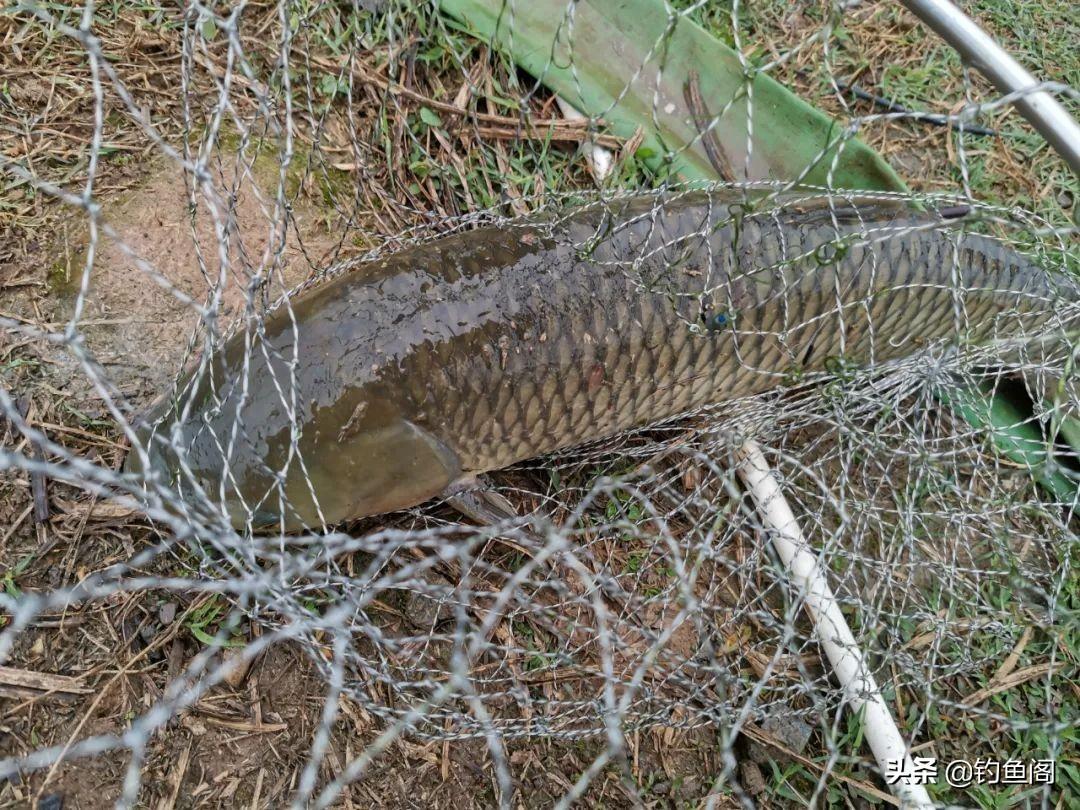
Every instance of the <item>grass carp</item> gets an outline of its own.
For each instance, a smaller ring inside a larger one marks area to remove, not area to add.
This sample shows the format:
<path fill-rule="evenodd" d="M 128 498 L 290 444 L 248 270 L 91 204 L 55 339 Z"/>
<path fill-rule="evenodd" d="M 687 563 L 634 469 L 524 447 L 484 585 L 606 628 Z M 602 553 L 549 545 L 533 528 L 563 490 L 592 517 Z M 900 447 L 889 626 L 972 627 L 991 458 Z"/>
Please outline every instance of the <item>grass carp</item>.
<path fill-rule="evenodd" d="M 841 203 L 791 195 L 759 207 L 728 191 L 630 196 L 447 236 L 374 260 L 300 295 L 265 318 L 264 328 L 233 335 L 175 402 L 160 406 L 150 419 L 157 437 L 149 446 L 152 465 L 188 493 L 200 486 L 237 527 L 299 529 L 409 507 L 447 491 L 476 474 L 669 418 L 711 403 L 763 392 L 800 373 L 826 370 L 834 358 L 866 366 L 899 358 L 937 340 L 980 341 L 1029 329 L 1051 312 L 1061 293 L 1048 274 L 995 239 L 961 232 L 944 216 L 862 198 Z"/>

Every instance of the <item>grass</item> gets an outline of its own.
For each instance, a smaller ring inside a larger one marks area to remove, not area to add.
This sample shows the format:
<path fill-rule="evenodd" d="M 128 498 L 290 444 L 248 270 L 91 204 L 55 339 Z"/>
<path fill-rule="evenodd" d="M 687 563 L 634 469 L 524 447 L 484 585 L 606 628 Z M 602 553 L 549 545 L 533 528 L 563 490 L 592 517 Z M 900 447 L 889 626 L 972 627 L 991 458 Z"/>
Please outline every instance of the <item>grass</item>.
<path fill-rule="evenodd" d="M 984 708 L 1000 717 L 1041 719 L 1061 726 L 1057 735 L 946 709 L 931 704 L 923 739 L 933 741 L 938 760 L 973 756 L 976 751 L 999 758 L 1038 759 L 1055 750 L 1060 763 L 1056 794 L 1066 807 L 1078 797 L 1075 718 L 1080 712 L 1080 698 L 1074 680 L 1080 658 L 1080 638 L 1067 628 L 1076 627 L 1076 577 L 1064 577 L 1053 624 L 1037 623 L 1016 606 L 1027 600 L 1011 586 L 1028 578 L 1014 570 L 1012 576 L 986 576 L 978 585 L 978 599 L 945 599 L 956 622 L 976 621 L 988 615 L 1011 616 L 1006 632 L 969 634 L 952 640 L 945 658 L 985 661 L 984 674 L 960 686 L 969 695 L 994 683 L 998 667 L 1030 632 L 1030 639 L 1013 665 L 1013 671 L 1057 661 L 1063 673 L 1049 683 L 1044 676 L 992 695 Z M 837 111 L 831 78 L 853 82 L 915 110 L 947 112 L 963 93 L 957 55 L 945 45 L 929 37 L 898 4 L 869 4 L 843 20 L 828 67 L 816 48 L 783 67 L 779 76 L 826 110 Z M 1017 114 L 1004 109 L 979 122 L 1009 135 L 996 139 L 969 139 L 968 174 L 972 196 L 1004 206 L 1019 206 L 1035 211 L 1057 226 L 1068 226 L 1076 219 L 1077 179 Z M 1080 28 L 1068 2 L 1009 2 L 977 0 L 967 6 L 1017 58 L 1042 78 L 1077 85 L 1080 73 L 1075 44 Z M 928 132 L 923 125 L 911 124 L 864 129 L 863 137 L 902 167 L 911 150 L 920 149 L 919 171 L 904 178 L 917 189 L 954 189 L 960 179 L 956 160 L 941 146 L 947 134 Z M 785 3 L 741 4 L 743 43 L 757 61 L 774 58 L 804 34 L 805 27 L 791 21 L 792 7 Z M 980 785 L 966 794 L 964 800 L 982 808 L 1016 807 L 1039 801 L 1037 792 L 1021 785 L 1000 789 Z M 796 794 L 814 783 L 811 773 L 774 772 L 775 789 L 797 804 Z M 732 44 L 730 16 L 721 4 L 703 10 L 698 19 Z M 941 503 L 942 493 L 927 492 L 930 480 L 920 480 L 914 498 Z M 931 790 L 938 801 L 958 800 L 957 794 L 940 784 Z M 964 484 L 942 469 L 949 490 L 963 492 Z M 1067 248 L 1061 260 L 1054 263 L 1075 268 L 1076 252 Z M 990 567 L 1008 570 L 1014 559 L 997 558 Z M 987 94 L 986 83 L 975 75 L 974 95 Z M 805 17 L 819 24 L 824 17 L 812 10 Z M 840 750 L 858 750 L 854 742 L 846 740 Z M 1070 571 L 1068 543 L 1062 565 Z M 885 50 L 889 58 L 872 58 Z"/>

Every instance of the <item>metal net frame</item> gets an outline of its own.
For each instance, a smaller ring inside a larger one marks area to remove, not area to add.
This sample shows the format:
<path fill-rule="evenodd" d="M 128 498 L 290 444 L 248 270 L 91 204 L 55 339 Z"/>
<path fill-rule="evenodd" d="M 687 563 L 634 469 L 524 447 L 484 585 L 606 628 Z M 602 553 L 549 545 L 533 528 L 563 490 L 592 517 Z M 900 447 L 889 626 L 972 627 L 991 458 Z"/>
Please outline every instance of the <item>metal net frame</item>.
<path fill-rule="evenodd" d="M 133 420 L 154 395 L 176 396 L 187 382 L 182 370 L 206 365 L 229 339 L 257 335 L 265 319 L 309 288 L 394 251 L 486 224 L 513 228 L 523 215 L 554 217 L 583 203 L 614 204 L 632 190 L 656 188 L 658 201 L 682 193 L 675 179 L 593 118 L 566 117 L 552 92 L 434 5 L 396 2 L 185 4 L 180 11 L 19 3 L 2 18 L 5 35 L 70 58 L 78 90 L 58 83 L 19 112 L 31 151 L 0 157 L 0 172 L 51 227 L 58 211 L 79 221 L 86 240 L 54 310 L 43 312 L 22 298 L 3 307 L 0 469 L 13 506 L 0 551 L 7 573 L 0 658 L 10 672 L 36 672 L 34 644 L 141 594 L 172 605 L 175 613 L 120 666 L 99 649 L 13 699 L 0 775 L 39 799 L 49 778 L 99 757 L 123 755 L 117 805 L 140 806 L 169 791 L 144 779 L 163 741 L 177 735 L 276 646 L 301 650 L 316 676 L 304 760 L 280 795 L 296 806 L 332 806 L 404 745 L 480 743 L 492 778 L 492 804 L 527 805 L 521 781 L 529 745 L 589 741 L 585 768 L 565 775 L 563 807 L 614 778 L 630 805 L 640 734 L 702 734 L 714 748 L 718 767 L 699 779 L 703 806 L 752 805 L 761 798 L 743 768 L 748 740 L 802 769 L 773 800 L 841 806 L 851 795 L 892 801 L 821 649 L 820 636 L 737 469 L 747 439 L 762 446 L 907 741 L 941 759 L 1003 756 L 992 737 L 1023 738 L 1059 764 L 1058 784 L 1033 786 L 1030 801 L 1052 807 L 1078 787 L 1059 767 L 1075 761 L 1076 474 L 1054 431 L 1080 407 L 1073 372 L 1078 304 L 1067 281 L 1077 271 L 1076 232 L 1056 197 L 1038 210 L 981 198 L 971 174 L 986 167 L 979 127 L 1022 128 L 1012 103 L 956 61 L 953 110 L 887 108 L 840 79 L 863 6 L 808 3 L 788 12 L 809 29 L 753 51 L 781 12 L 695 3 L 668 7 L 671 23 L 724 17 L 745 69 L 796 81 L 809 64 L 823 73 L 840 144 L 862 135 L 878 146 L 894 135 L 947 156 L 927 171 L 951 180 L 916 192 L 860 195 L 942 209 L 963 205 L 977 212 L 973 227 L 1006 242 L 1062 281 L 1062 292 L 1041 324 L 977 347 L 937 343 L 896 362 L 783 379 L 772 391 L 708 407 L 495 472 L 485 482 L 515 513 L 482 526 L 439 501 L 306 534 L 236 531 L 214 500 L 120 467 L 142 445 Z M 194 275 L 183 277 L 135 238 L 124 201 L 109 187 L 125 174 L 117 153 L 177 188 Z M 1073 483 L 1064 497 L 1002 450 L 996 428 L 966 420 L 950 405 L 968 391 L 1026 393 L 1034 408 L 1022 421 L 1041 429 L 1062 467 L 1039 468 Z M 115 359 L 114 330 L 137 329 L 100 304 L 119 265 L 121 282 L 154 291 L 176 317 L 152 384 L 131 382 L 145 367 Z M 95 698 L 143 666 L 159 686 L 120 725 L 95 731 Z M 61 694 L 81 701 L 53 739 L 37 745 L 16 731 L 18 713 Z M 50 159 L 48 120 L 59 103 L 79 109 L 70 160 Z M 88 565 L 60 563 L 49 575 L 49 555 L 93 538 L 119 550 Z M 751 181 L 739 165 L 723 187 L 779 195 L 794 184 Z M 153 52 L 161 73 L 149 77 L 121 58 L 125 42 Z M 64 424 L 42 403 L 63 393 L 87 422 Z M 801 192 L 842 206 L 851 194 L 830 184 Z M 644 71 L 663 69 L 667 29 L 659 32 Z M 34 53 L 20 51 L 9 63 L 15 78 L 34 68 Z M 1075 102 L 1075 91 L 1049 81 L 1034 88 Z M 167 659 L 178 635 L 190 639 L 181 661 Z M 758 138 L 747 115 L 745 169 Z M 281 380 L 282 407 L 295 407 L 295 389 Z M 567 41 L 574 43 L 575 4 L 566 7 Z M 632 278 L 647 256 L 625 260 Z M 802 728 L 801 743 L 775 729 Z M 671 160 L 694 144 L 672 144 Z M 940 802 L 959 799 L 940 785 Z"/>

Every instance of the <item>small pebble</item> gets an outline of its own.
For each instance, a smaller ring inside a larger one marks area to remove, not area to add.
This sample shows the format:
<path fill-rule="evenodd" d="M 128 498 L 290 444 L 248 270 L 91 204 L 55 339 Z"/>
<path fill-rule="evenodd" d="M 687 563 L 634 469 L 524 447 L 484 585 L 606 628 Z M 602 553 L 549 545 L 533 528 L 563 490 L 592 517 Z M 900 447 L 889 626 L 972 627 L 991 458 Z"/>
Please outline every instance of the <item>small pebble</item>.
<path fill-rule="evenodd" d="M 190 715 L 182 717 L 181 722 L 182 726 L 188 730 L 192 735 L 197 737 L 205 735 L 207 731 L 205 724 Z"/>
<path fill-rule="evenodd" d="M 812 733 L 812 728 L 791 711 L 787 710 L 774 711 L 761 726 L 764 730 L 781 741 L 789 748 L 798 753 L 802 753 L 806 746 Z"/>
<path fill-rule="evenodd" d="M 452 601 L 452 592 L 444 579 L 430 571 L 417 572 L 417 578 L 424 581 L 429 587 L 419 590 L 406 591 L 403 612 L 410 624 L 420 630 L 429 631 L 446 622 L 452 621 L 454 617 L 454 607 Z"/>
<path fill-rule="evenodd" d="M 812 728 L 804 722 L 789 708 L 781 706 L 772 708 L 761 725 L 762 729 L 786 747 L 797 753 L 803 753 L 812 733 Z M 748 744 L 750 757 L 755 763 L 763 764 L 773 761 L 786 762 L 789 758 L 781 751 L 771 746 L 752 741 Z"/>
<path fill-rule="evenodd" d="M 225 669 L 224 680 L 232 688 L 239 689 L 246 679 L 252 663 L 251 657 L 245 660 L 242 648 L 229 648 L 224 652 L 221 666 Z"/>
<path fill-rule="evenodd" d="M 755 762 L 748 760 L 740 762 L 740 780 L 743 788 L 750 796 L 755 796 L 763 792 L 766 788 L 766 783 L 759 767 Z"/>

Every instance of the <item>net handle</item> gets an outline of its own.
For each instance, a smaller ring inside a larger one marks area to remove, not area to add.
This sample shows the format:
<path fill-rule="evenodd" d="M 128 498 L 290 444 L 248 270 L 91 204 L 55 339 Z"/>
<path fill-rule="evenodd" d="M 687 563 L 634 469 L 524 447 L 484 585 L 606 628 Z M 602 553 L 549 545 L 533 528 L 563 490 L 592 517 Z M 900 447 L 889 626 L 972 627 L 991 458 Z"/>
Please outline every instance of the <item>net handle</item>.
<path fill-rule="evenodd" d="M 929 808 L 934 806 L 925 787 L 916 778 L 909 747 L 902 736 L 850 627 L 827 580 L 825 567 L 806 540 L 773 472 L 758 445 L 752 441 L 746 441 L 739 450 L 737 470 L 759 511 L 775 550 L 787 569 L 792 585 L 801 598 L 815 626 L 818 640 L 852 710 L 863 717 L 863 732 L 882 774 L 898 773 L 899 779 L 890 782 L 890 788 L 906 807 Z"/>
<path fill-rule="evenodd" d="M 1031 89 L 1039 86 L 1038 80 L 1022 66 L 972 19 L 948 0 L 900 0 L 902 4 L 917 16 L 960 54 L 964 60 L 978 69 L 1004 94 L 1020 94 L 1013 102 L 1019 111 L 1061 156 L 1076 175 L 1080 177 L 1080 127 L 1060 102 L 1046 91 Z"/>

